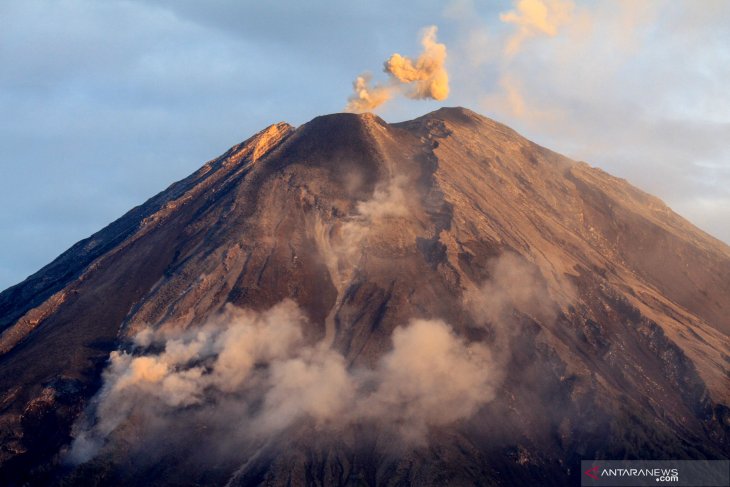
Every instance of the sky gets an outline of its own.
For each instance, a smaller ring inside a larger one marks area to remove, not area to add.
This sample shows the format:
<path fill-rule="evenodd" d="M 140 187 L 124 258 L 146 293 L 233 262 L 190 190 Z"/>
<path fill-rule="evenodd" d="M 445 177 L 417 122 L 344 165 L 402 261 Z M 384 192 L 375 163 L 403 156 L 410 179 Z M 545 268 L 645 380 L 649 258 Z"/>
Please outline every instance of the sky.
<path fill-rule="evenodd" d="M 282 120 L 298 126 L 316 116 L 345 110 L 357 77 L 368 72 L 376 84 L 389 82 L 382 64 L 395 53 L 418 57 L 424 32 L 432 32 L 445 47 L 449 87 L 447 99 L 433 100 L 395 96 L 374 110 L 389 123 L 411 119 L 443 106 L 464 106 L 510 126 L 537 143 L 610 172 L 663 199 L 674 210 L 720 240 L 730 240 L 730 2 L 706 0 L 524 0 L 486 1 L 470 0 L 389 2 L 180 0 L 2 0 L 0 8 L 0 290 L 21 281 L 73 245 L 265 126 Z"/>

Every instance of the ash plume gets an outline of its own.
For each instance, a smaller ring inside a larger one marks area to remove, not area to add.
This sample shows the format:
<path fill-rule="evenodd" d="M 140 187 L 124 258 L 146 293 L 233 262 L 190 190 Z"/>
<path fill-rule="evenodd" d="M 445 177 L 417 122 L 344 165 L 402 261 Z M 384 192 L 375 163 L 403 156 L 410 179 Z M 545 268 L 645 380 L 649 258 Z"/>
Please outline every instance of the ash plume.
<path fill-rule="evenodd" d="M 348 103 L 345 109 L 346 112 L 360 113 L 369 111 L 385 103 L 392 97 L 395 92 L 395 85 L 391 84 L 384 85 L 376 84 L 372 85 L 372 75 L 368 73 L 363 73 L 354 80 L 353 85 L 353 93 L 348 99 Z"/>
<path fill-rule="evenodd" d="M 354 93 L 349 97 L 345 111 L 358 113 L 373 110 L 384 103 L 397 94 L 401 94 L 412 99 L 424 99 L 445 100 L 449 94 L 449 79 L 445 64 L 447 53 L 446 46 L 442 43 L 436 42 L 437 26 L 430 26 L 424 30 L 421 39 L 423 50 L 419 56 L 414 59 L 395 53 L 384 63 L 384 70 L 389 76 L 388 82 L 384 85 L 372 84 L 372 77 L 368 74 L 363 74 L 357 77 L 353 84 Z"/>

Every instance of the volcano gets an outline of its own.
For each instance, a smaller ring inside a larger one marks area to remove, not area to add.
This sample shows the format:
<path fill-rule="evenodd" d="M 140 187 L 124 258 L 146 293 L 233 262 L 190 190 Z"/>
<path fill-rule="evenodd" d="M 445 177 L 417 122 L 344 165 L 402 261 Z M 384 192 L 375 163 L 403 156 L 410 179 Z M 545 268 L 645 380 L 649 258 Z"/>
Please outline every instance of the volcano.
<path fill-rule="evenodd" d="M 674 213 L 662 201 L 601 170 L 543 148 L 501 124 L 463 108 L 443 108 L 412 121 L 390 124 L 371 114 L 335 114 L 318 117 L 297 128 L 282 122 L 268 127 L 66 251 L 47 266 L 0 295 L 0 484 L 8 485 L 577 485 L 581 459 L 724 459 L 730 450 L 730 248 Z"/>

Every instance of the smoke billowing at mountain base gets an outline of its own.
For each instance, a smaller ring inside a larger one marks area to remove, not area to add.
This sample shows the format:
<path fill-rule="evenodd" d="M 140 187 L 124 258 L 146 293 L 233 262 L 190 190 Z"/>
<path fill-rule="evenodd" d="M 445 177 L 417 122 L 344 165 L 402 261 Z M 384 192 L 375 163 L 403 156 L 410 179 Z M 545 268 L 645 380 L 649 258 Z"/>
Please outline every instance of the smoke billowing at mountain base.
<path fill-rule="evenodd" d="M 213 320 L 191 330 L 142 330 L 135 338 L 131 352 L 112 352 L 104 377 L 104 385 L 92 404 L 91 415 L 79 427 L 67 458 L 74 465 L 91 460 L 109 442 L 122 442 L 133 449 L 144 449 L 152 437 L 165 430 L 187 430 L 195 425 L 210 425 L 197 440 L 213 448 L 222 441 L 242 444 L 255 444 L 279 435 L 297 422 L 310 421 L 324 434 L 341 430 L 352 424 L 366 422 L 408 445 L 423 445 L 430 427 L 447 425 L 473 415 L 477 409 L 492 399 L 502 374 L 486 346 L 477 343 L 465 344 L 446 323 L 438 320 L 417 320 L 393 331 L 393 349 L 384 355 L 375 368 L 348 370 L 345 357 L 321 344 L 305 345 L 302 334 L 303 315 L 294 302 L 286 301 L 261 314 L 230 307 Z M 135 436 L 129 439 L 121 425 L 129 421 L 137 423 Z"/>

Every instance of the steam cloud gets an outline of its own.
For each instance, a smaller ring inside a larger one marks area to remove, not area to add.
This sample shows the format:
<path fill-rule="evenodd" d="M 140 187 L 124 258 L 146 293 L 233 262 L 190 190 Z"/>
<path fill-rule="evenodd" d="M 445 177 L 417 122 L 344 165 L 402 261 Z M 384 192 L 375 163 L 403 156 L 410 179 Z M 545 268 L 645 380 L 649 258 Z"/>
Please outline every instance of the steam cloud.
<path fill-rule="evenodd" d="M 493 363 L 489 350 L 482 344 L 466 343 L 455 335 L 449 325 L 439 320 L 416 320 L 393 331 L 393 349 L 384 355 L 373 370 L 349 370 L 342 355 L 328 347 L 303 343 L 302 327 L 307 322 L 294 302 L 287 300 L 267 311 L 257 313 L 228 305 L 220 315 L 194 330 L 145 329 L 134 337 L 134 352 L 114 351 L 104 374 L 104 385 L 86 425 L 77 425 L 68 460 L 76 465 L 95 457 L 125 423 L 133 420 L 145 424 L 159 424 L 176 416 L 175 428 L 181 427 L 180 416 L 214 417 L 231 425 L 244 425 L 225 434 L 253 439 L 271 437 L 301 420 L 311 420 L 321 428 L 346 426 L 357 422 L 370 421 L 392 432 L 409 444 L 424 443 L 429 427 L 445 425 L 469 417 L 481 406 L 492 399 L 499 379 L 491 370 Z"/>
<path fill-rule="evenodd" d="M 370 75 L 366 74 L 358 76 L 353 84 L 354 92 L 349 98 L 345 111 L 358 113 L 372 110 L 386 102 L 396 94 L 401 93 L 412 99 L 428 99 L 443 100 L 447 98 L 449 93 L 449 84 L 448 75 L 445 65 L 447 53 L 446 46 L 436 40 L 437 26 L 430 26 L 424 30 L 421 40 L 423 51 L 416 60 L 394 53 L 384 64 L 384 71 L 389 74 L 390 80 L 386 85 L 373 84 Z"/>

